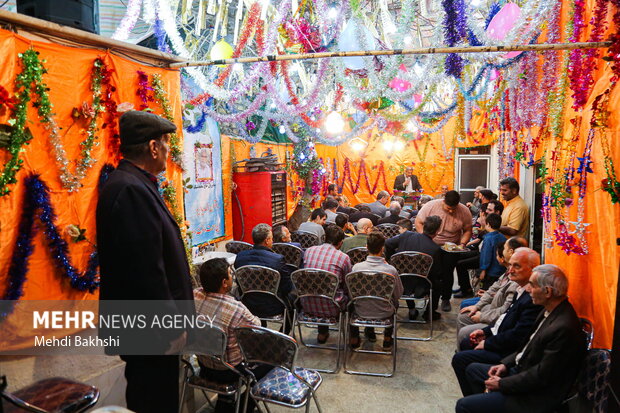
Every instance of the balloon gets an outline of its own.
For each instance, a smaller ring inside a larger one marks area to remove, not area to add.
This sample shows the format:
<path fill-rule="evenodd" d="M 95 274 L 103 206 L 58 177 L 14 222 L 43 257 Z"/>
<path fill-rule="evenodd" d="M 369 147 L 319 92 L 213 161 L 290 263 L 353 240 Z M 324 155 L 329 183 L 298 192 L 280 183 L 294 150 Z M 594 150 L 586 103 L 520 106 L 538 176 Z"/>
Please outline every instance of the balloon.
<path fill-rule="evenodd" d="M 233 56 L 233 49 L 225 40 L 221 39 L 213 46 L 210 52 L 210 60 L 219 60 L 228 59 Z M 227 65 L 216 65 L 219 67 L 224 67 Z"/>
<path fill-rule="evenodd" d="M 503 40 L 509 32 L 516 24 L 520 17 L 521 13 L 519 6 L 514 3 L 508 3 L 501 8 L 501 10 L 493 17 L 486 30 L 488 37 L 495 40 Z M 503 55 L 504 58 L 512 58 L 518 56 L 521 52 L 510 52 Z"/>
<path fill-rule="evenodd" d="M 351 18 L 347 23 L 344 29 L 338 39 L 338 51 L 345 51 L 372 50 L 376 49 L 376 44 L 375 40 L 370 32 L 354 18 Z M 355 70 L 360 70 L 365 68 L 363 57 L 346 57 L 342 59 L 344 64 L 348 69 Z M 364 37 L 365 41 L 360 43 L 360 35 Z"/>

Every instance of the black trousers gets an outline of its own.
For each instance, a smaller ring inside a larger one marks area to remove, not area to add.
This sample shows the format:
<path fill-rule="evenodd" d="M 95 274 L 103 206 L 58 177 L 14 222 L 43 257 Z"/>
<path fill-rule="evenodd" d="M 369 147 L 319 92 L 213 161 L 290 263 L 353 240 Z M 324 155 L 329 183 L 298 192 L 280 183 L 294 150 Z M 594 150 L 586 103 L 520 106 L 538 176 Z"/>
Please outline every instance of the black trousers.
<path fill-rule="evenodd" d="M 127 381 L 126 396 L 127 408 L 137 413 L 151 413 L 155 412 L 168 413 L 174 413 L 178 412 L 179 398 L 179 356 L 139 356 L 135 355 L 129 356 L 124 355 L 120 358 L 126 362 L 125 377 Z"/>
<path fill-rule="evenodd" d="M 458 257 L 459 259 L 456 265 L 459 286 L 462 292 L 467 292 L 472 290 L 468 272 L 469 269 L 478 269 L 480 266 L 480 253 L 476 251 L 467 252 L 459 253 Z"/>
<path fill-rule="evenodd" d="M 452 288 L 454 276 L 454 270 L 458 261 L 462 258 L 460 253 L 447 252 L 442 249 L 441 252 L 441 276 L 439 288 L 434 289 L 438 292 L 437 297 L 441 297 L 442 300 L 449 300 L 452 295 Z"/>

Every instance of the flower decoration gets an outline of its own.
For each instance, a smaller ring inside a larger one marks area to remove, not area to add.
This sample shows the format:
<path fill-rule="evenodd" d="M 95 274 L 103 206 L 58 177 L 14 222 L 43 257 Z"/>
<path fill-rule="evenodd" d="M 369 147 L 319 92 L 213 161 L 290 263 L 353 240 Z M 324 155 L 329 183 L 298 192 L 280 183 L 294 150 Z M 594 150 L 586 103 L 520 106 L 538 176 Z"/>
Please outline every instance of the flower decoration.
<path fill-rule="evenodd" d="M 67 226 L 65 230 L 66 234 L 70 237 L 73 242 L 75 243 L 86 240 L 85 233 L 86 233 L 86 229 L 85 228 L 81 228 L 77 225 L 73 224 Z"/>
<path fill-rule="evenodd" d="M 11 97 L 9 93 L 4 87 L 0 85 L 0 115 L 6 106 L 9 110 L 14 110 L 18 100 L 13 97 Z"/>
<path fill-rule="evenodd" d="M 304 17 L 285 22 L 279 29 L 280 34 L 287 38 L 289 40 L 284 44 L 287 51 L 295 53 L 311 53 L 320 52 L 325 49 L 321 46 L 322 42 L 321 37 L 320 30 L 318 26 L 310 24 Z"/>
<path fill-rule="evenodd" d="M 135 109 L 134 104 L 129 102 L 125 102 L 118 104 L 116 107 L 116 112 L 119 113 L 124 113 Z"/>

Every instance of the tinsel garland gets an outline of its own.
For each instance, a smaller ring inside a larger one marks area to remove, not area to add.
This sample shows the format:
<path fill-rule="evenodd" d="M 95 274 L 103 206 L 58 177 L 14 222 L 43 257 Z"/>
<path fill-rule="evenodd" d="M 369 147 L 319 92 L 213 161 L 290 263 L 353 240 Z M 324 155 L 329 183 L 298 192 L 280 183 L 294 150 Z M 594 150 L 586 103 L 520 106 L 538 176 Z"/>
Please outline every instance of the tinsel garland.
<path fill-rule="evenodd" d="M 165 118 L 174 123 L 174 118 L 169 100 L 163 86 L 163 82 L 159 74 L 154 74 L 152 77 L 151 86 L 154 96 L 154 100 L 159 104 L 162 109 Z M 182 169 L 182 157 L 183 153 L 180 147 L 179 138 L 176 132 L 170 134 L 169 142 L 171 159 L 176 164 Z"/>
<path fill-rule="evenodd" d="M 28 260 L 34 249 L 33 240 L 38 228 L 35 224 L 35 217 L 40 221 L 55 266 L 60 272 L 62 276 L 67 278 L 71 286 L 79 291 L 86 291 L 93 293 L 99 288 L 98 265 L 98 255 L 96 250 L 92 252 L 89 258 L 86 271 L 81 273 L 72 265 L 67 242 L 61 237 L 61 232 L 55 224 L 56 215 L 50 201 L 49 190 L 47 186 L 36 173 L 27 177 L 24 182 L 25 193 L 20 221 L 18 227 L 18 235 L 12 256 L 8 274 L 8 285 L 1 299 L 11 301 L 19 300 L 23 294 L 29 265 Z M 106 180 L 113 167 L 110 165 L 103 165 L 99 180 L 99 188 Z M 3 307 L 0 316 L 0 320 L 12 312 L 13 308 Z"/>
<path fill-rule="evenodd" d="M 324 169 L 317 154 L 314 143 L 309 135 L 305 132 L 303 128 L 299 128 L 296 132 L 300 138 L 299 142 L 294 145 L 293 154 L 292 165 L 297 174 L 302 181 L 307 182 L 311 179 L 310 186 L 306 185 L 306 190 L 309 194 L 318 195 L 321 188 L 317 188 L 320 184 Z"/>
<path fill-rule="evenodd" d="M 113 97 L 117 89 L 112 83 L 112 76 L 115 70 L 108 67 L 104 60 L 100 58 L 101 82 L 101 88 L 100 103 L 105 109 L 105 114 L 103 122 L 101 126 L 101 130 L 108 129 L 108 154 L 112 156 L 113 161 L 117 164 L 120 159 L 120 134 L 117 126 L 118 120 L 117 104 Z"/>
<path fill-rule="evenodd" d="M 445 12 L 445 16 L 443 21 L 445 38 L 445 44 L 449 47 L 455 47 L 468 36 L 466 30 L 467 26 L 464 0 L 442 0 L 442 6 Z M 447 75 L 457 78 L 460 78 L 464 63 L 462 57 L 455 53 L 449 53 L 445 62 L 445 70 Z"/>
<path fill-rule="evenodd" d="M 357 194 L 361 186 L 360 181 L 363 174 L 366 186 L 370 195 L 373 195 L 377 189 L 380 178 L 384 188 L 388 188 L 386 181 L 385 167 L 383 161 L 379 161 L 378 169 L 375 181 L 371 188 L 366 166 L 364 159 L 360 159 L 359 167 L 357 173 L 357 179 L 354 185 L 351 176 L 350 166 L 352 161 L 345 157 L 342 175 L 339 182 L 337 173 L 334 180 L 338 188 L 338 192 L 341 194 L 347 181 L 353 194 Z M 337 161 L 334 159 L 333 169 L 337 171 Z"/>
<path fill-rule="evenodd" d="M 141 101 L 140 110 L 144 110 L 149 108 L 148 103 L 154 101 L 155 99 L 153 95 L 149 92 L 153 91 L 153 87 L 150 85 L 149 78 L 148 74 L 143 71 L 137 71 L 138 79 L 138 87 L 136 91 L 136 95 L 140 98 Z"/>

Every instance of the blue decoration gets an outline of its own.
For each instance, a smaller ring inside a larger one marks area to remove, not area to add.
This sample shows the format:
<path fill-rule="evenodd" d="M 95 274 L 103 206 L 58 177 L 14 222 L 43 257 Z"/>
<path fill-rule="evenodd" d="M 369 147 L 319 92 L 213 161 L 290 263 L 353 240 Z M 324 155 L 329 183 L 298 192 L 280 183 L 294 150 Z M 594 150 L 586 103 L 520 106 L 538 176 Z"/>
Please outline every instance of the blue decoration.
<path fill-rule="evenodd" d="M 28 270 L 28 260 L 34 250 L 33 239 L 36 234 L 35 217 L 39 218 L 55 265 L 61 272 L 63 276 L 68 278 L 72 287 L 80 291 L 88 291 L 92 293 L 98 289 L 99 285 L 98 268 L 99 264 L 97 250 L 93 251 L 89 258 L 86 270 L 82 275 L 71 263 L 67 242 L 61 237 L 61 233 L 54 223 L 56 216 L 49 198 L 49 189 L 36 173 L 25 178 L 25 196 L 19 226 L 19 230 L 8 273 L 8 286 L 1 300 L 5 301 L 0 309 L 0 321 L 13 311 L 14 302 L 23 296 L 23 290 Z M 99 190 L 114 169 L 112 165 L 106 164 L 101 170 L 99 180 Z"/>
<path fill-rule="evenodd" d="M 165 30 L 163 26 L 163 21 L 160 19 L 156 19 L 154 26 L 154 33 L 156 37 L 157 41 L 157 46 L 158 50 L 171 54 L 174 54 L 170 47 L 168 46 L 167 41 L 167 35 Z"/>
<path fill-rule="evenodd" d="M 445 16 L 443 21 L 445 38 L 447 46 L 451 47 L 455 46 L 467 37 L 467 28 L 465 6 L 464 0 L 442 0 L 442 5 L 445 12 Z M 450 53 L 447 57 L 445 63 L 445 70 L 447 75 L 452 76 L 459 79 L 463 68 L 463 59 L 457 53 Z"/>
<path fill-rule="evenodd" d="M 185 128 L 186 131 L 190 133 L 196 133 L 202 131 L 204 128 L 207 118 L 206 112 L 202 111 L 200 118 L 198 119 L 196 124 L 194 125 L 190 125 Z"/>
<path fill-rule="evenodd" d="M 485 22 L 485 30 L 487 29 L 490 23 L 495 16 L 501 9 L 499 2 L 496 2 L 492 4 L 490 8 L 489 13 Z"/>

